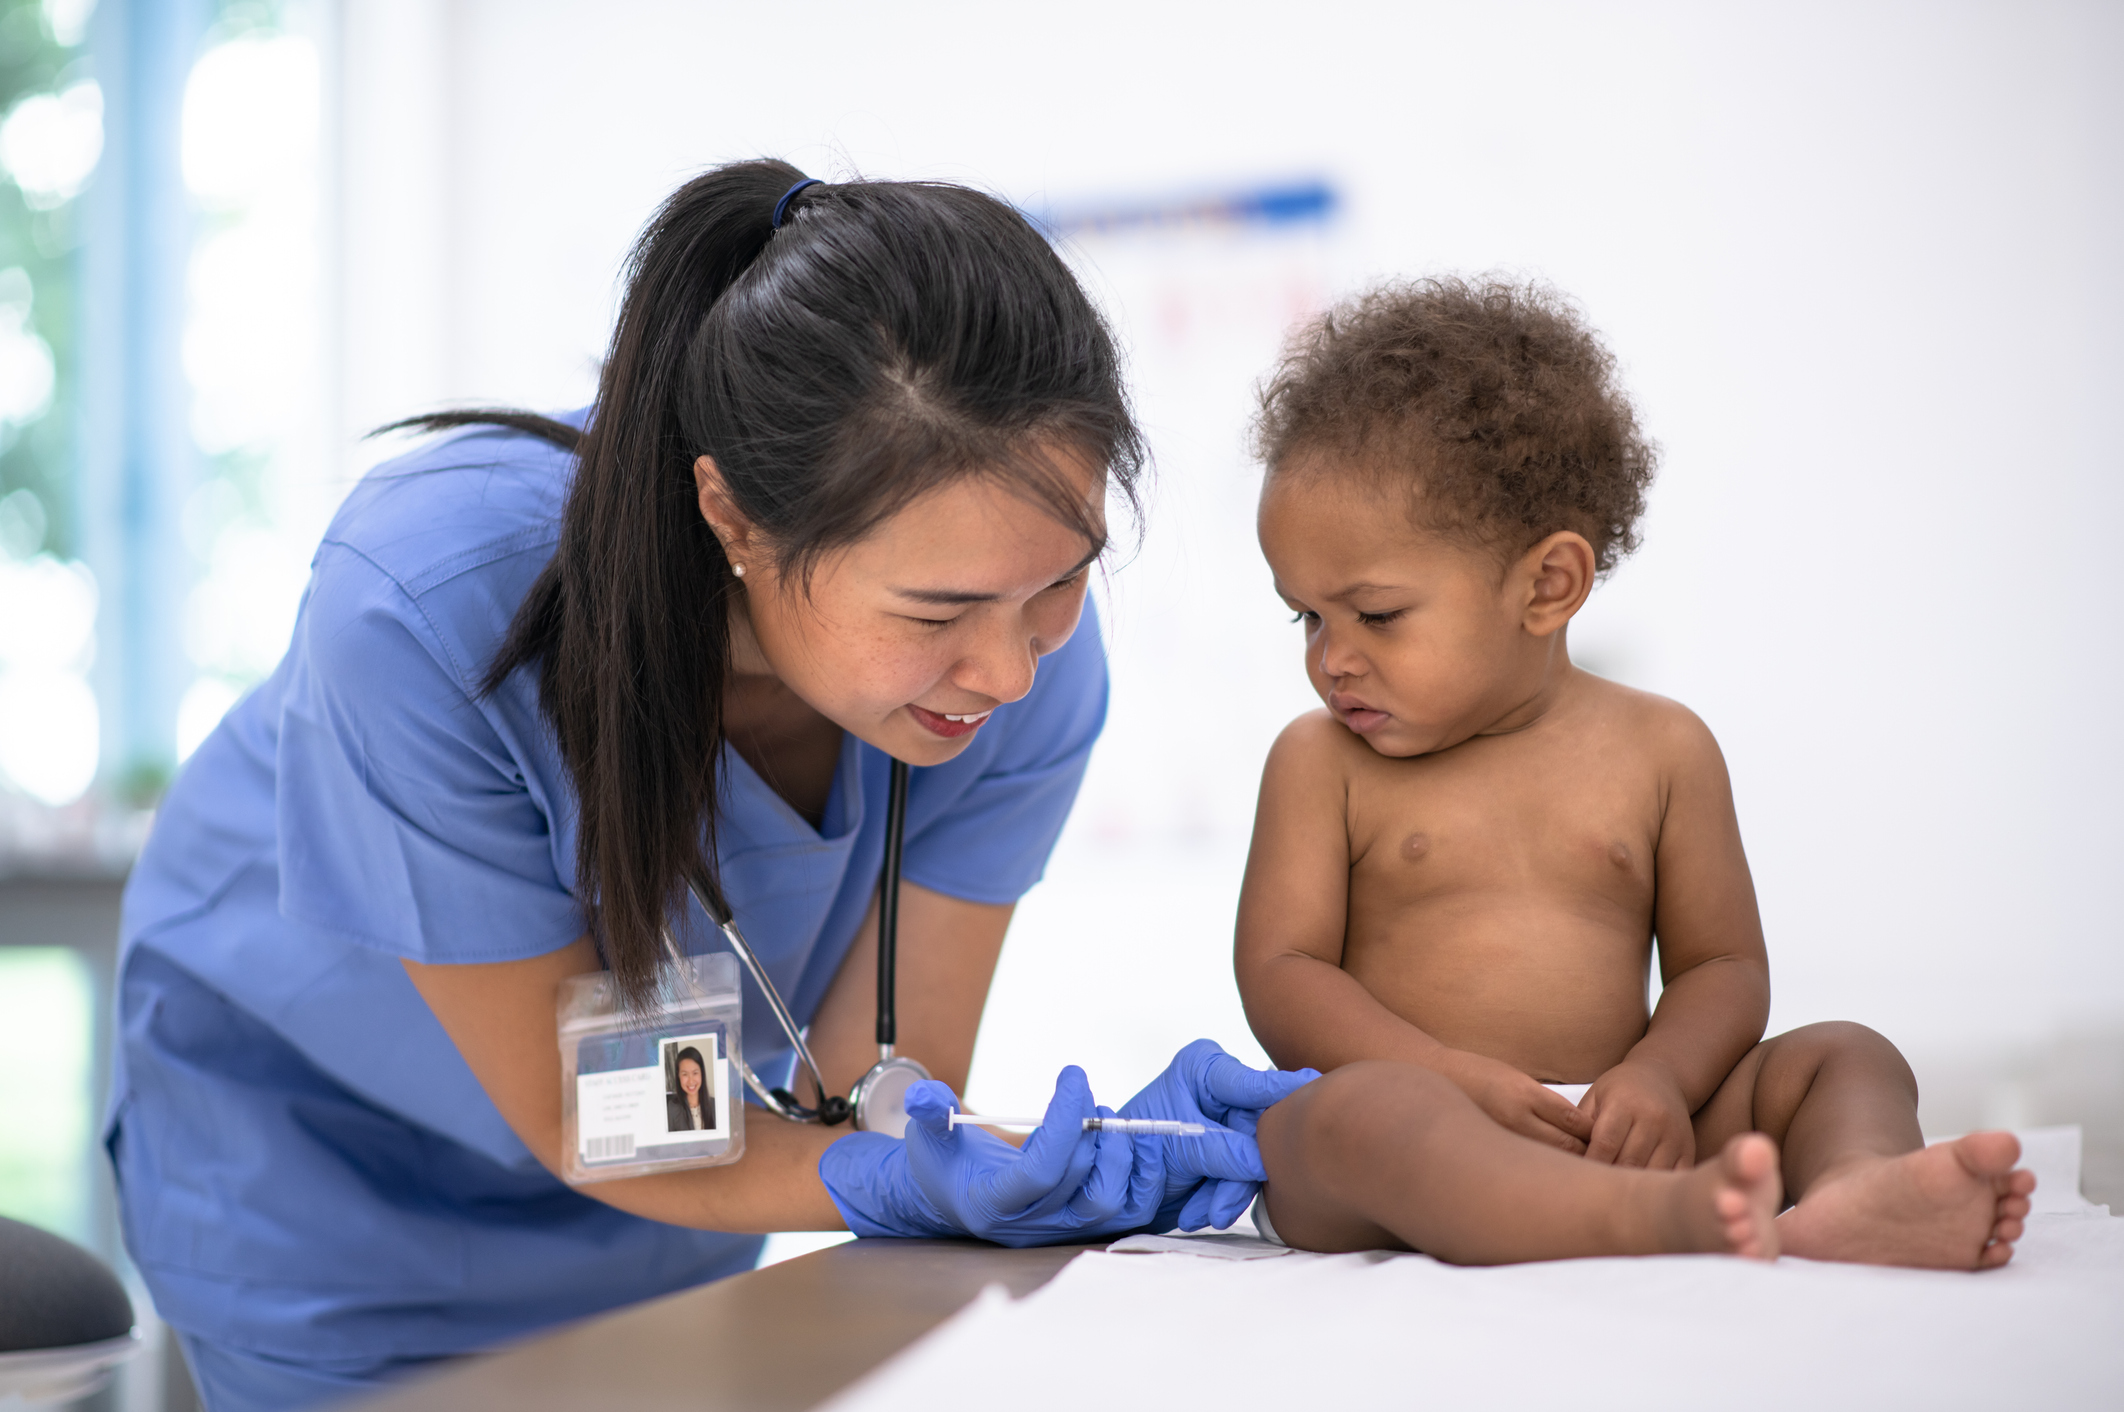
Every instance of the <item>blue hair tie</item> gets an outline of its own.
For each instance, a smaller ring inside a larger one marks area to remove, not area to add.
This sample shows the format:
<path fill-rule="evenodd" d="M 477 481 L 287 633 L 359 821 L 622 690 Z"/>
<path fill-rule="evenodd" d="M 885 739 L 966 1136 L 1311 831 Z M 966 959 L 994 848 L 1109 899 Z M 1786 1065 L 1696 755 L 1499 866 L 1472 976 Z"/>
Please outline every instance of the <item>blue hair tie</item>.
<path fill-rule="evenodd" d="M 772 228 L 777 230 L 781 228 L 790 202 L 797 194 L 810 186 L 824 184 L 822 179 L 807 178 L 797 182 L 782 195 L 775 205 L 772 217 Z"/>

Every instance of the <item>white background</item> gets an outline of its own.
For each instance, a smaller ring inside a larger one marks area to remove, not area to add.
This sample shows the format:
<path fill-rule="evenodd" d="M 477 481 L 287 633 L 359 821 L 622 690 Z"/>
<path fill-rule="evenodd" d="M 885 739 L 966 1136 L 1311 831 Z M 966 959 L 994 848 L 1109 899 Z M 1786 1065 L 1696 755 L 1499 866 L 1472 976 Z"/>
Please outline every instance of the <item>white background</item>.
<path fill-rule="evenodd" d="M 460 397 L 556 408 L 587 400 L 629 238 L 660 197 L 703 164 L 780 154 L 816 174 L 954 178 L 1036 208 L 1324 174 L 1348 199 L 1342 219 L 1312 235 L 1086 240 L 1073 253 L 1125 332 L 1161 473 L 1142 551 L 1112 576 L 1113 719 L 1049 878 L 1022 906 L 983 1033 L 971 1097 L 997 1110 L 1036 1104 L 1059 1063 L 1080 1061 L 1115 1102 L 1197 1033 L 1252 1054 L 1229 973 L 1229 931 L 1259 760 L 1278 724 L 1308 703 L 1296 647 L 1251 542 L 1252 474 L 1241 449 L 1249 388 L 1296 309 L 1377 275 L 1500 268 L 1547 278 L 1577 297 L 1618 353 L 1664 459 L 1641 552 L 1598 592 L 1572 635 L 1583 661 L 1694 706 L 1724 742 L 1773 949 L 1777 1028 L 1836 1015 L 1869 1021 L 1924 1057 L 2124 1032 L 2117 856 L 2124 769 L 2117 730 L 2119 451 L 2124 12 L 2109 4 L 1009 6 L 366 0 L 340 13 L 337 418 L 344 433 Z"/>

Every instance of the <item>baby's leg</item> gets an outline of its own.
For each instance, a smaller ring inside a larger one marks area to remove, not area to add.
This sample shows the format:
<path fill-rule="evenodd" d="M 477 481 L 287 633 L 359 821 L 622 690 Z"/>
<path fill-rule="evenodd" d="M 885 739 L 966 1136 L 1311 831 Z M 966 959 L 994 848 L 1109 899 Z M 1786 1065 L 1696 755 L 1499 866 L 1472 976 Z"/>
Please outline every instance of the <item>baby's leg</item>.
<path fill-rule="evenodd" d="M 1760 1135 L 1740 1135 L 1721 1154 L 1689 1172 L 1658 1173 L 1596 1165 L 1500 1128 L 1450 1081 L 1416 1066 L 1377 1060 L 1339 1068 L 1267 1111 L 1258 1127 L 1271 1217 L 1278 1233 L 1296 1247 L 1318 1250 L 1411 1247 L 1455 1263 L 1492 1264 L 1583 1256 L 1714 1250 L 1774 1259 L 1777 1251 L 1772 1218 L 1778 1203 L 1775 1148 Z"/>
<path fill-rule="evenodd" d="M 1884 1037 L 1858 1024 L 1826 1022 L 1767 1039 L 1748 1053 L 1695 1117 L 1699 1151 L 1710 1151 L 1739 1131 L 1760 1130 L 1778 1141 L 1783 1157 L 1784 1186 L 1797 1202 L 1777 1223 L 1783 1252 L 1810 1258 L 1942 1268 L 1991 1268 L 2008 1260 L 2029 1208 L 2033 1174 L 2012 1170 L 2020 1149 L 2009 1133 L 1980 1133 L 1926 1150 L 1917 1121 L 1917 1086 L 1906 1061 Z"/>

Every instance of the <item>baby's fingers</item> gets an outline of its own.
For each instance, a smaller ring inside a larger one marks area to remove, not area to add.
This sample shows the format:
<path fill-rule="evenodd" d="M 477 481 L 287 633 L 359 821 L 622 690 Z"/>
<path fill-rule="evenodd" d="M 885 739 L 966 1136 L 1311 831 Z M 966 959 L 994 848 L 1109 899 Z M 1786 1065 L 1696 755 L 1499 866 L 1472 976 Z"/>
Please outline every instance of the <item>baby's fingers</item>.
<path fill-rule="evenodd" d="M 1672 1162 L 1661 1163 L 1659 1154 L 1672 1144 L 1666 1142 L 1656 1121 L 1643 1121 L 1633 1125 L 1617 1156 L 1616 1165 L 1637 1168 L 1662 1168 L 1671 1166 Z"/>
<path fill-rule="evenodd" d="M 1545 1123 L 1583 1142 L 1591 1138 L 1597 1125 L 1597 1114 L 1581 1108 L 1544 1086 L 1537 1086 L 1531 1101 L 1535 1115 Z"/>
<path fill-rule="evenodd" d="M 1592 1133 L 1586 1144 L 1586 1155 L 1590 1160 L 1612 1165 L 1618 1163 L 1632 1130 L 1632 1125 L 1627 1115 L 1612 1109 L 1595 1120 Z"/>
<path fill-rule="evenodd" d="M 1517 1116 L 1514 1121 L 1505 1125 L 1516 1133 L 1573 1155 L 1583 1154 L 1586 1150 L 1585 1142 L 1551 1124 L 1531 1110 Z"/>
<path fill-rule="evenodd" d="M 1650 1165 L 1657 1170 L 1677 1170 L 1694 1166 L 1695 1150 L 1695 1140 L 1693 1128 L 1685 1128 L 1660 1142 Z"/>

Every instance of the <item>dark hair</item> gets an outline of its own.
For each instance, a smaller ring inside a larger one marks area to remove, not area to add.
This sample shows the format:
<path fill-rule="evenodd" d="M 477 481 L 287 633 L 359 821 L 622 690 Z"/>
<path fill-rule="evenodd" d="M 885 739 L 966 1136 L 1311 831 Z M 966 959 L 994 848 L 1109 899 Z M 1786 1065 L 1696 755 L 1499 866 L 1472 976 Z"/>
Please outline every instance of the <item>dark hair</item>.
<path fill-rule="evenodd" d="M 621 993 L 638 1001 L 656 984 L 664 925 L 690 880 L 726 909 L 715 864 L 716 803 L 730 603 L 738 582 L 698 507 L 693 462 L 712 455 L 734 501 L 806 583 L 821 554 L 852 543 L 920 495 L 963 477 L 991 477 L 1103 544 L 1103 529 L 1044 451 L 1066 448 L 1101 466 L 1133 510 L 1144 456 L 1108 328 L 1056 253 L 1021 215 L 998 199 L 953 184 L 862 181 L 807 186 L 774 228 L 775 203 L 803 174 L 779 160 L 716 167 L 675 191 L 646 226 L 626 264 L 626 290 L 586 430 L 523 413 L 480 408 L 408 420 L 422 430 L 495 423 L 547 438 L 578 455 L 556 551 L 522 604 L 483 685 L 490 692 L 519 667 L 537 667 L 541 701 L 578 794 L 577 892 Z"/>
<path fill-rule="evenodd" d="M 707 1072 L 707 1066 L 703 1057 L 698 1048 L 690 1045 L 679 1050 L 674 1057 L 672 1066 L 674 1083 L 678 1083 L 678 1066 L 689 1059 L 695 1062 L 705 1079 Z M 683 1087 L 681 1083 L 677 1091 L 683 1092 Z"/>
<path fill-rule="evenodd" d="M 1254 445 L 1271 474 L 1324 457 L 1345 468 L 1409 486 L 1417 521 L 1437 531 L 1466 534 L 1512 556 L 1558 530 L 1575 530 L 1591 543 L 1601 575 L 1639 544 L 1636 527 L 1657 462 L 1657 448 L 1642 435 L 1609 353 L 1565 297 L 1541 285 L 1448 277 L 1382 285 L 1338 305 L 1298 332 L 1263 389 Z"/>

